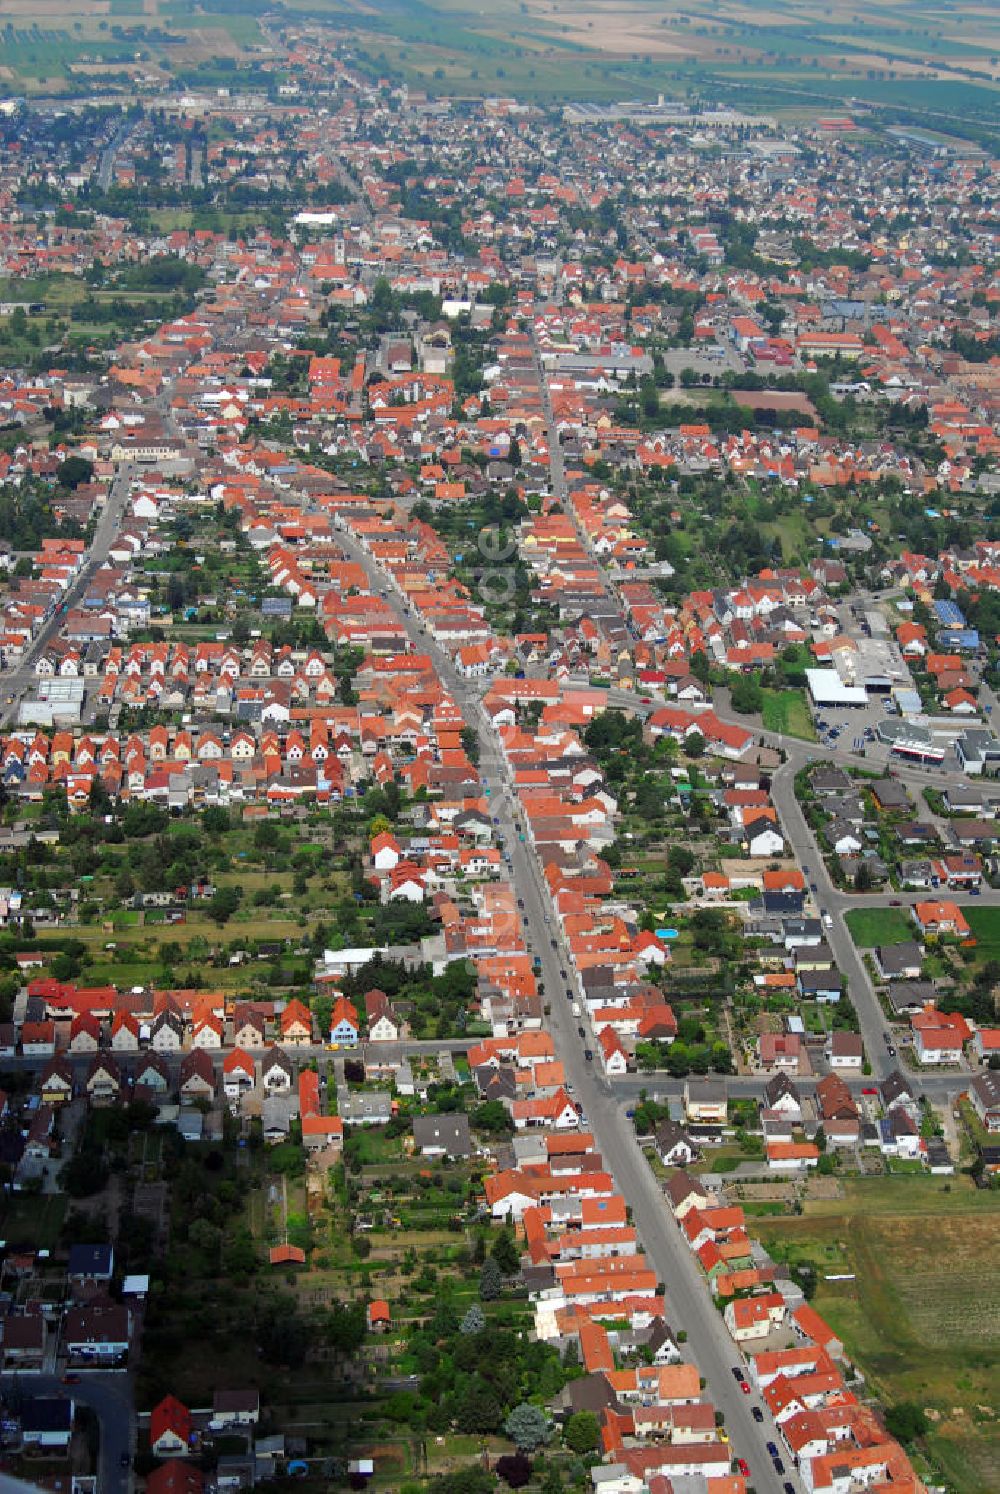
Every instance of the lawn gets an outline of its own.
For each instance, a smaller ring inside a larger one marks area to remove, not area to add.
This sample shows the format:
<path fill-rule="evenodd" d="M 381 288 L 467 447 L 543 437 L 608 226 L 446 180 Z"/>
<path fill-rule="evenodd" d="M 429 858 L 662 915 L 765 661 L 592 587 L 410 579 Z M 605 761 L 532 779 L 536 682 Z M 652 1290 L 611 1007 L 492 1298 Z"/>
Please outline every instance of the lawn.
<path fill-rule="evenodd" d="M 962 910 L 976 940 L 975 957 L 977 963 L 1000 959 L 1000 907 L 975 903 L 962 905 Z"/>
<path fill-rule="evenodd" d="M 879 945 L 894 945 L 915 938 L 915 926 L 901 909 L 880 907 L 876 908 L 851 908 L 844 917 L 857 947 L 864 949 L 873 948 Z"/>
<path fill-rule="evenodd" d="M 762 712 L 764 725 L 767 730 L 811 741 L 816 740 L 816 734 L 810 713 L 803 692 L 796 689 L 765 690 Z"/>
<path fill-rule="evenodd" d="M 806 1204 L 803 1217 L 761 1218 L 756 1231 L 777 1259 L 814 1264 L 819 1278 L 814 1304 L 842 1339 L 875 1391 L 888 1402 L 914 1400 L 930 1411 L 933 1428 L 926 1448 L 957 1494 L 979 1494 L 1000 1489 L 1000 1375 L 1000 1196 L 976 1192 L 967 1180 L 902 1177 L 846 1182 L 844 1198 Z M 824 1275 L 854 1272 L 856 1280 L 831 1282 Z"/>
<path fill-rule="evenodd" d="M 0 1207 L 0 1228 L 9 1250 L 19 1246 L 53 1250 L 69 1203 L 65 1195 L 48 1195 L 10 1194 L 5 1197 Z"/>

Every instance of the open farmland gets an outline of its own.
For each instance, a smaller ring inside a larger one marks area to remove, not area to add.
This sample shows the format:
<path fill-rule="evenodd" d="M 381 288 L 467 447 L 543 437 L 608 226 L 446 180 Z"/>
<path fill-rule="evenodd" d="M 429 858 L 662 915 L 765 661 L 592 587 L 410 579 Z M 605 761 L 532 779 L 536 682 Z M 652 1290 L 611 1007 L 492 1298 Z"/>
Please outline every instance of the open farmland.
<path fill-rule="evenodd" d="M 861 15 L 844 4 L 774 4 L 760 9 L 733 2 L 709 7 L 632 0 L 623 6 L 607 0 L 504 0 L 486 10 L 462 0 L 388 0 L 375 6 L 364 0 L 326 0 L 321 9 L 356 40 L 369 62 L 437 92 L 476 94 L 507 91 L 523 97 L 601 100 L 701 91 L 710 83 L 716 98 L 776 108 L 800 108 L 808 103 L 840 109 L 856 101 L 897 105 L 925 117 L 995 123 L 994 91 L 999 82 L 1000 27 L 995 13 L 959 3 L 944 16 L 925 0 L 885 0 Z M 290 0 L 286 10 L 317 15 L 316 0 Z"/>
<path fill-rule="evenodd" d="M 914 1401 L 926 1408 L 933 1429 L 927 1439 L 927 1452 L 959 1494 L 980 1494 L 1000 1488 L 1000 1397 L 997 1390 L 1000 1350 L 1000 1202 L 994 1194 L 977 1194 L 966 1179 L 905 1178 L 893 1183 L 847 1182 L 843 1198 L 806 1204 L 803 1217 L 761 1219 L 760 1235 L 775 1258 L 814 1266 L 819 1276 L 814 1304 L 841 1337 L 871 1386 L 887 1403 Z M 824 1276 L 851 1273 L 855 1280 L 829 1281 Z M 969 1313 L 970 1300 L 979 1303 L 976 1313 Z"/>

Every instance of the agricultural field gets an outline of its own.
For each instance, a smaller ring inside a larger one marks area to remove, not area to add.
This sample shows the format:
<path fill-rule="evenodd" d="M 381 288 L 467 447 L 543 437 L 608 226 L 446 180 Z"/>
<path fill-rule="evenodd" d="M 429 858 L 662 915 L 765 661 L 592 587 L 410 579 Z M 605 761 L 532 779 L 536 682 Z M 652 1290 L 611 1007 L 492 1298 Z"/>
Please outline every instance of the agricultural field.
<path fill-rule="evenodd" d="M 151 81 L 206 66 L 229 66 L 273 53 L 250 6 L 238 13 L 225 7 L 198 9 L 188 0 L 52 0 L 5 0 L 3 11 L 4 30 L 0 34 L 0 86 L 30 95 L 72 93 L 99 83 L 116 84 L 141 77 Z"/>
<path fill-rule="evenodd" d="M 350 41 L 361 64 L 438 93 L 473 96 L 509 93 L 525 99 L 608 102 L 624 98 L 710 94 L 720 102 L 793 111 L 819 106 L 839 110 L 856 103 L 897 106 L 941 129 L 964 122 L 986 132 L 995 129 L 1000 23 L 996 13 L 962 0 L 944 14 L 928 0 L 882 0 L 862 16 L 844 3 L 781 0 L 761 11 L 734 0 L 709 9 L 682 5 L 679 0 L 629 0 L 622 6 L 607 0 L 503 0 L 486 10 L 463 0 L 290 0 L 282 9 L 283 25 L 324 20 Z M 221 69 L 268 60 L 279 42 L 258 20 L 268 7 L 252 2 L 238 13 L 220 1 L 164 0 L 9 0 L 3 9 L 9 25 L 0 48 L 0 79 L 28 94 L 74 91 L 85 78 L 121 86 L 131 79 L 201 76 L 214 83 Z"/>
<path fill-rule="evenodd" d="M 322 7 L 333 23 L 352 36 L 371 63 L 397 72 L 410 83 L 444 93 L 479 94 L 505 92 L 541 100 L 568 97 L 592 101 L 704 90 L 707 84 L 726 101 L 793 109 L 811 101 L 839 108 L 852 98 L 993 124 L 1000 32 L 996 16 L 965 2 L 943 15 L 926 0 L 883 0 L 862 16 L 845 4 L 791 3 L 785 0 L 761 10 L 735 0 L 710 8 L 686 6 L 675 0 L 653 6 L 641 0 L 619 5 L 606 0 L 505 0 L 486 11 L 463 0 L 389 0 L 376 9 L 361 0 L 326 0 Z M 316 0 L 290 0 L 286 10 L 317 14 Z"/>
<path fill-rule="evenodd" d="M 899 944 L 914 938 L 916 934 L 915 926 L 902 910 L 891 908 L 852 908 L 844 916 L 857 948 L 868 949 L 881 945 Z"/>
<path fill-rule="evenodd" d="M 806 1203 L 801 1217 L 761 1218 L 758 1233 L 775 1259 L 814 1267 L 818 1277 L 814 1305 L 835 1329 L 875 1392 L 889 1404 L 912 1400 L 925 1408 L 932 1428 L 926 1439 L 926 1453 L 957 1494 L 983 1494 L 1000 1489 L 1000 1377 L 1000 1196 L 977 1192 L 966 1178 L 902 1177 L 845 1181 L 841 1198 Z M 826 1281 L 825 1276 L 854 1273 L 854 1280 Z"/>

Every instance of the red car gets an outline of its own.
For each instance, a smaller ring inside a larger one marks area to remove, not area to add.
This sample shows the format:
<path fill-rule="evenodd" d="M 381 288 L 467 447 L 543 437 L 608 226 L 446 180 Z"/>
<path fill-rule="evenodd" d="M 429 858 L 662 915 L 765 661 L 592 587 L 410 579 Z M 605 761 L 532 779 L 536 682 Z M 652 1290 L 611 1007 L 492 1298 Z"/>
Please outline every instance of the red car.
<path fill-rule="evenodd" d="M 751 1388 L 749 1383 L 745 1379 L 740 1382 L 740 1388 L 745 1395 L 751 1395 Z"/>
<path fill-rule="evenodd" d="M 749 1466 L 745 1460 L 741 1458 L 737 1458 L 736 1462 L 739 1473 L 745 1477 L 749 1477 L 750 1471 Z"/>

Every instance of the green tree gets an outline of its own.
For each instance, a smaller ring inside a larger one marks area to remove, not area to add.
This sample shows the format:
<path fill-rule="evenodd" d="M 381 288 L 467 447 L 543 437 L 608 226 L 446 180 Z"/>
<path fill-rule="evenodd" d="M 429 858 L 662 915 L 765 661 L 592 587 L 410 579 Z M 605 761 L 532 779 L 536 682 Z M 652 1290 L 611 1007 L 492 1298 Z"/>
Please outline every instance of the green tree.
<path fill-rule="evenodd" d="M 83 483 L 89 482 L 93 475 L 94 468 L 91 462 L 77 455 L 71 455 L 61 463 L 57 476 L 57 483 L 65 490 L 74 490 Z"/>
<path fill-rule="evenodd" d="M 218 889 L 209 904 L 208 909 L 209 916 L 221 927 L 230 919 L 240 906 L 242 893 L 238 887 L 230 885 Z"/>
<path fill-rule="evenodd" d="M 494 1260 L 504 1276 L 514 1276 L 520 1271 L 520 1256 L 510 1234 L 505 1230 L 497 1239 L 494 1244 L 491 1253 Z"/>
<path fill-rule="evenodd" d="M 486 1325 L 486 1319 L 481 1308 L 477 1303 L 473 1303 L 461 1320 L 458 1331 L 465 1336 L 475 1336 L 482 1332 Z"/>
<path fill-rule="evenodd" d="M 503 1285 L 503 1273 L 493 1256 L 489 1256 L 484 1262 L 480 1274 L 479 1292 L 483 1301 L 495 1300 L 500 1295 Z"/>
<path fill-rule="evenodd" d="M 887 1409 L 885 1416 L 886 1429 L 902 1444 L 911 1444 L 927 1434 L 929 1424 L 925 1412 L 918 1403 L 903 1401 Z"/>
<path fill-rule="evenodd" d="M 550 1432 L 550 1424 L 543 1411 L 538 1407 L 527 1402 L 522 1402 L 509 1413 L 504 1423 L 504 1432 L 522 1452 L 531 1452 L 548 1440 Z"/>
<path fill-rule="evenodd" d="M 596 1415 L 589 1411 L 581 1411 L 570 1417 L 564 1429 L 564 1440 L 571 1449 L 580 1456 L 584 1456 L 595 1451 L 598 1447 L 600 1432 L 599 1424 Z"/>

